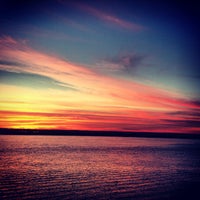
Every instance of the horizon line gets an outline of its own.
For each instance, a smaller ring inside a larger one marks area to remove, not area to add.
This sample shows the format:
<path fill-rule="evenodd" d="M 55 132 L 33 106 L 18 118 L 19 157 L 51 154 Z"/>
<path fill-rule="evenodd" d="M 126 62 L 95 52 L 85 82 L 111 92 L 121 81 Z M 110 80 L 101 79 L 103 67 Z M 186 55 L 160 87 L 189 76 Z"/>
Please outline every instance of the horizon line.
<path fill-rule="evenodd" d="M 180 133 L 164 132 L 166 133 L 158 132 L 154 132 L 134 131 L 122 131 L 96 130 L 71 130 L 51 129 L 28 129 L 4 128 L 0 128 L 0 135 L 30 135 L 35 136 L 39 135 L 54 136 L 97 136 L 118 137 L 136 137 L 157 138 L 170 138 L 191 139 L 200 139 L 200 134 L 198 133 Z"/>

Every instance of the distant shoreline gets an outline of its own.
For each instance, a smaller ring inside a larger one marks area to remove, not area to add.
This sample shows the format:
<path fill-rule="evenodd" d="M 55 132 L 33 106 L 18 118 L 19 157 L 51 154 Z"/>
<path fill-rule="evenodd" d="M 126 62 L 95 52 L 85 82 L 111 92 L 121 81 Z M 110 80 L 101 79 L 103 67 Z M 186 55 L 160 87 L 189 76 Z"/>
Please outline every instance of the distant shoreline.
<path fill-rule="evenodd" d="M 163 133 L 143 132 L 130 132 L 110 131 L 97 131 L 69 130 L 44 130 L 24 129 L 14 129 L 0 128 L 0 135 L 32 135 L 32 136 L 36 135 L 57 136 L 95 136 L 122 137 L 138 137 L 157 138 L 172 138 L 191 139 L 200 139 L 200 134 L 186 133 Z"/>

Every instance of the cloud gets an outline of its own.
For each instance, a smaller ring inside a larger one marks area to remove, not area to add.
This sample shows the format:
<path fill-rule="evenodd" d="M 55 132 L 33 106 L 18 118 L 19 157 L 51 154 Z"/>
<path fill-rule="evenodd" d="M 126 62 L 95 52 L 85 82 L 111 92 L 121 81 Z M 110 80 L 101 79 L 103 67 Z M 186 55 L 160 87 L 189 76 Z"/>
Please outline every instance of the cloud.
<path fill-rule="evenodd" d="M 4 36 L 0 38 L 0 44 L 5 45 L 5 46 L 10 44 L 11 45 L 16 45 L 18 42 L 16 40 L 9 36 L 5 35 Z"/>
<path fill-rule="evenodd" d="M 196 108 L 197 105 L 180 98 L 175 94 L 150 86 L 138 83 L 134 81 L 122 80 L 105 74 L 79 64 L 73 63 L 67 60 L 62 59 L 55 55 L 49 55 L 35 50 L 26 45 L 23 41 L 14 39 L 8 36 L 0 37 L 0 59 L 7 62 L 8 65 L 1 65 L 1 70 L 5 71 L 28 74 L 36 74 L 41 76 L 50 78 L 48 80 L 53 80 L 58 85 L 60 83 L 65 84 L 76 90 L 82 92 L 82 99 L 89 99 L 95 102 L 99 102 L 100 101 L 122 106 L 151 108 L 156 108 L 173 109 L 182 106 L 192 107 Z M 122 72 L 128 72 L 133 71 L 142 64 L 142 62 L 145 58 L 144 56 L 132 53 L 134 54 L 120 55 L 114 58 L 108 58 L 107 60 L 114 65 L 113 69 Z M 12 63 L 20 63 L 20 65 L 9 65 Z M 117 64 L 119 68 L 115 68 Z"/>
<path fill-rule="evenodd" d="M 76 129 L 78 124 L 81 128 L 87 130 L 106 130 L 125 131 L 123 130 L 148 131 L 154 130 L 158 127 L 164 129 L 166 125 L 157 124 L 158 120 L 155 116 L 156 113 L 154 112 L 139 111 L 135 110 L 131 112 L 126 113 L 126 112 L 116 114 L 112 112 L 111 113 L 103 111 L 99 111 L 93 112 L 95 111 L 73 110 L 59 110 L 52 112 L 26 112 L 4 111 L 0 111 L 0 114 L 5 117 L 0 121 L 0 125 L 4 123 L 11 123 L 20 128 L 21 123 L 28 123 L 32 127 L 33 125 L 42 128 L 48 128 L 49 125 L 55 129 L 60 128 L 65 129 L 69 129 L 71 128 Z M 70 124 L 65 125 L 68 121 Z"/>
<path fill-rule="evenodd" d="M 168 113 L 169 117 L 171 116 L 173 119 L 175 116 L 176 120 L 178 117 L 178 119 L 191 120 L 199 120 L 199 124 L 200 122 L 200 106 L 199 108 L 193 109 L 184 110 L 173 112 Z"/>
<path fill-rule="evenodd" d="M 184 128 L 190 127 L 193 128 L 200 128 L 200 120 L 183 120 L 179 119 L 181 120 L 175 120 L 167 119 L 163 121 L 167 122 L 172 128 L 172 126 Z"/>
<path fill-rule="evenodd" d="M 23 67 L 27 67 L 27 65 L 25 65 L 22 63 L 15 62 L 6 60 L 0 60 L 0 67 L 1 65 L 10 66 L 14 66 Z"/>
<path fill-rule="evenodd" d="M 49 55 L 36 51 L 29 47 L 20 40 L 15 40 L 9 36 L 5 36 L 0 39 L 0 50 L 1 70 L 20 73 L 29 73 L 36 74 L 54 79 L 58 82 L 62 82 L 63 83 L 68 84 L 68 80 L 72 82 L 80 81 L 75 78 L 76 77 L 83 78 L 89 76 L 91 76 L 92 72 L 86 68 L 80 66 L 63 59 L 59 58 L 55 55 Z"/>
<path fill-rule="evenodd" d="M 179 132 L 185 133 L 194 132 L 199 130 L 200 125 L 198 120 L 167 119 L 159 120 L 161 114 L 156 116 L 157 112 L 147 112 L 146 114 L 153 117 L 148 118 L 141 115 L 140 111 L 138 111 L 126 114 L 116 115 L 112 113 L 87 111 L 79 110 L 74 110 L 70 111 L 66 110 L 60 111 L 62 110 L 51 113 L 51 112 L 46 113 L 42 112 L 24 112 L 4 111 L 0 111 L 0 114 L 5 117 L 0 120 L 0 126 L 7 124 L 7 125 L 11 124 L 17 128 L 23 127 L 22 124 L 25 124 L 25 128 L 39 128 L 46 129 L 50 128 L 57 129 L 71 129 L 94 130 L 102 130 L 125 131 L 133 131 L 156 132 Z"/>
<path fill-rule="evenodd" d="M 97 18 L 106 23 L 112 24 L 124 29 L 130 30 L 134 32 L 142 31 L 146 29 L 144 26 L 136 23 L 125 20 L 118 17 L 105 12 L 99 10 L 86 4 L 78 3 L 71 3 L 71 4 L 85 12 L 91 15 L 92 15 Z M 59 2 L 63 4 L 66 4 L 66 2 L 60 0 Z"/>
<path fill-rule="evenodd" d="M 71 85 L 64 83 L 60 82 L 46 76 L 30 73 L 12 72 L 0 70 L 0 83 L 8 84 L 27 87 L 35 88 L 40 89 L 48 89 L 48 88 L 64 90 L 73 90 L 75 89 L 69 86 Z"/>
<path fill-rule="evenodd" d="M 105 72 L 109 72 L 119 74 L 123 73 L 128 74 L 134 75 L 134 74 L 137 70 L 137 69 L 143 65 L 143 61 L 147 58 L 145 57 L 147 56 L 135 53 L 130 53 L 126 54 L 121 54 L 117 56 L 113 57 L 108 57 L 102 61 L 98 63 L 97 64 L 97 68 L 101 71 Z"/>
<path fill-rule="evenodd" d="M 0 127 L 51 128 L 74 129 L 122 130 L 161 131 L 178 131 L 178 129 L 184 132 L 195 128 L 194 132 L 198 130 L 197 119 L 192 118 L 192 113 L 187 115 L 187 112 L 196 110 L 197 113 L 200 109 L 200 103 L 180 94 L 167 91 L 151 86 L 139 83 L 133 80 L 127 80 L 112 76 L 108 73 L 103 73 L 94 69 L 61 58 L 56 55 L 49 55 L 43 52 L 34 50 L 21 40 L 17 40 L 7 36 L 3 36 L 0 40 L 1 79 L 0 90 L 0 106 L 4 116 L 1 120 Z M 107 62 L 113 64 L 113 69 L 126 73 L 140 66 L 145 58 L 137 54 L 119 55 L 114 58 L 109 58 Z M 185 116 L 171 113 L 176 113 L 181 111 L 191 118 Z M 50 90 L 38 90 L 44 86 Z M 32 113 L 44 113 L 36 116 Z M 193 117 L 198 115 L 194 113 Z M 16 113 L 8 113 L 12 111 Z M 180 125 L 184 125 L 182 129 Z"/>
<path fill-rule="evenodd" d="M 132 81 L 122 81 L 104 74 L 95 71 L 85 67 L 60 58 L 55 55 L 49 55 L 34 50 L 21 42 L 9 37 L 0 38 L 0 50 L 1 60 L 5 60 L 13 63 L 19 63 L 27 67 L 22 67 L 18 65 L 10 66 L 12 65 L 4 65 L 0 68 L 5 71 L 10 71 L 14 72 L 38 74 L 38 75 L 48 77 L 56 81 L 68 84 L 73 88 L 96 98 L 102 97 L 109 98 L 113 101 L 120 101 L 121 106 L 129 104 L 132 106 L 147 107 L 151 106 L 156 107 L 160 106 L 161 107 L 175 107 L 180 104 L 183 104 L 183 100 L 172 98 L 173 94 L 168 94 L 164 91 L 159 90 L 156 88 L 145 85 Z M 136 68 L 141 64 L 143 57 L 135 54 L 125 55 L 114 58 L 107 59 L 114 64 L 119 64 L 122 68 L 116 70 L 123 71 L 132 70 Z"/>

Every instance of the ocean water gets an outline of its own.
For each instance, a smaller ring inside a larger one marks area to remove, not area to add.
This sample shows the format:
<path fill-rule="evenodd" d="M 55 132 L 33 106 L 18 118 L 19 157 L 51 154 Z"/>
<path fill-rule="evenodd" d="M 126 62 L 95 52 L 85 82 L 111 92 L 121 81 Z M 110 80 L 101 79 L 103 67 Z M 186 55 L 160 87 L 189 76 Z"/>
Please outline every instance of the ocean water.
<path fill-rule="evenodd" d="M 47 199 L 51 200 L 60 199 L 73 199 L 77 200 L 100 199 L 132 199 L 136 200 L 173 199 L 200 199 L 199 191 L 200 189 L 200 140 L 178 139 L 138 138 L 108 137 L 72 136 L 0 136 L 0 199 L 4 200 L 11 199 L 16 199 L 20 200 L 27 199 Z"/>

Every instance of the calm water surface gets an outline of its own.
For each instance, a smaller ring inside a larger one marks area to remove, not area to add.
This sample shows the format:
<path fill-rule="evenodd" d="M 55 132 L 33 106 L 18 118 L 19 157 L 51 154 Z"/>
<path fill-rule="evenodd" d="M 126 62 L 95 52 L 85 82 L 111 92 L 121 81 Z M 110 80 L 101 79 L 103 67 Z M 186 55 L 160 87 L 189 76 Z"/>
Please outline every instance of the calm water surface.
<path fill-rule="evenodd" d="M 198 189 L 200 185 L 200 140 L 174 139 L 127 138 L 117 137 L 112 137 L 46 136 L 0 136 L 0 199 L 17 199 L 21 200 L 26 199 L 75 199 L 79 200 L 86 199 L 139 199 L 143 200 L 147 199 L 151 200 L 156 199 L 200 199 Z"/>

